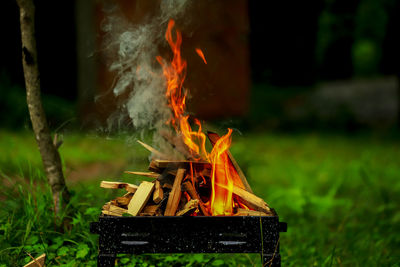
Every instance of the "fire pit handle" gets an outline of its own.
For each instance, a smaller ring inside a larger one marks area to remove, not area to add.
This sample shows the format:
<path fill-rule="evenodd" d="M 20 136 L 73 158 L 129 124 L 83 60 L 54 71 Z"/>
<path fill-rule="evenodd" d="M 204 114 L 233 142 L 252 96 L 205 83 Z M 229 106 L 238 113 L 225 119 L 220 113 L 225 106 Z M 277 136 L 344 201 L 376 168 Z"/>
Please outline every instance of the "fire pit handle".
<path fill-rule="evenodd" d="M 279 232 L 287 232 L 287 223 L 285 222 L 279 222 L 279 227 L 278 225 Z"/>

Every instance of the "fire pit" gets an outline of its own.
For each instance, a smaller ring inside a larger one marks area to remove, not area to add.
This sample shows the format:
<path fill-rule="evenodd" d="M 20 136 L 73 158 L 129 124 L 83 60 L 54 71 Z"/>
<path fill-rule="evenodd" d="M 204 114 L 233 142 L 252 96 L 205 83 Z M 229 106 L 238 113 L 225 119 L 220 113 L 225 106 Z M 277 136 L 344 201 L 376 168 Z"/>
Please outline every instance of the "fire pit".
<path fill-rule="evenodd" d="M 279 249 L 279 232 L 286 232 L 286 223 L 280 222 L 278 216 L 252 216 L 188 217 L 167 216 L 159 217 L 125 217 L 101 216 L 98 222 L 91 223 L 91 232 L 99 235 L 99 245 L 98 266 L 114 266 L 117 253 L 141 254 L 146 253 L 260 253 L 263 266 L 280 266 L 281 260 Z"/>
<path fill-rule="evenodd" d="M 99 221 L 91 224 L 91 232 L 99 234 L 99 247 L 98 266 L 114 266 L 117 253 L 141 254 L 146 253 L 260 253 L 265 266 L 280 266 L 279 242 L 279 233 L 286 230 L 286 223 L 280 223 L 276 212 L 261 198 L 254 194 L 243 172 L 230 152 L 232 128 L 223 137 L 213 132 L 203 133 L 200 120 L 192 119 L 199 130 L 193 130 L 189 121 L 190 116 L 185 114 L 185 104 L 187 92 L 182 86 L 186 73 L 186 61 L 181 58 L 180 47 L 182 40 L 181 34 L 177 30 L 173 35 L 174 21 L 170 19 L 165 36 L 173 52 L 173 58 L 171 64 L 160 56 L 156 58 L 162 68 L 166 83 L 166 95 L 172 116 L 156 134 L 166 142 L 163 146 L 156 142 L 157 148 L 138 141 L 143 146 L 152 153 L 148 172 L 130 171 L 126 173 L 142 176 L 153 181 L 143 181 L 138 185 L 117 181 L 102 181 L 100 187 L 112 189 L 125 189 L 127 193 L 104 204 Z M 211 152 L 206 146 L 207 137 L 210 142 Z M 203 52 L 199 53 L 206 63 Z"/>

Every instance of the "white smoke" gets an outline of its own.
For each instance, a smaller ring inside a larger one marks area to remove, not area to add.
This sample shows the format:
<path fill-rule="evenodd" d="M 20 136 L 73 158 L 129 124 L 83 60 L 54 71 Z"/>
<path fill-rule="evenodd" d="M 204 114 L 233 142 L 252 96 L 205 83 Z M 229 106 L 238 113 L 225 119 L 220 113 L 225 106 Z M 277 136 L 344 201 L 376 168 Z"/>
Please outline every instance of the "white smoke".
<path fill-rule="evenodd" d="M 111 53 L 111 58 L 110 70 L 117 73 L 117 77 L 113 89 L 114 94 L 118 96 L 126 92 L 130 92 L 128 100 L 124 104 L 134 127 L 138 130 L 155 130 L 156 133 L 164 127 L 166 121 L 171 117 L 171 111 L 167 104 L 167 100 L 165 96 L 165 80 L 162 74 L 162 68 L 155 59 L 159 53 L 158 49 L 161 42 L 165 42 L 164 37 L 168 21 L 171 19 L 177 20 L 182 16 L 187 7 L 190 0 L 161 0 L 158 12 L 158 14 L 140 25 L 132 25 L 122 19 L 119 15 L 111 14 L 108 18 L 103 29 L 107 35 L 106 49 Z M 160 138 L 155 133 L 154 139 L 160 147 Z"/>

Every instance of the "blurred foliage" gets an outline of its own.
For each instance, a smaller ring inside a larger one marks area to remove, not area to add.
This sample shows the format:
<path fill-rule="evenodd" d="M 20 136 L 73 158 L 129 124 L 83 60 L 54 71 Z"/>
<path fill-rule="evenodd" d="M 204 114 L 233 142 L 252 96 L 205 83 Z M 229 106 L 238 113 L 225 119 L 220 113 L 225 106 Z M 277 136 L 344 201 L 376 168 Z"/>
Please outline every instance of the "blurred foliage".
<path fill-rule="evenodd" d="M 4 71 L 3 73 L 0 73 L 0 92 L 2 92 L 0 99 L 0 127 L 5 127 L 14 129 L 23 128 L 31 128 L 26 99 L 26 93 L 25 88 L 11 82 Z M 50 127 L 54 129 L 70 122 L 76 122 L 76 104 L 59 97 L 52 95 L 42 95 L 42 102 Z"/>
<path fill-rule="evenodd" d="M 398 40 L 398 36 L 388 36 L 388 23 L 391 16 L 397 16 L 396 12 L 392 12 L 396 5 L 396 0 L 382 0 L 337 1 L 325 0 L 325 6 L 319 16 L 318 25 L 316 53 L 316 63 L 319 67 L 319 72 L 322 79 L 329 79 L 348 78 L 352 76 L 365 77 L 382 74 L 383 69 L 382 64 L 382 50 L 387 48 L 384 43 L 385 37 L 395 43 L 394 37 Z M 391 69 L 391 73 L 395 74 L 397 67 L 393 60 L 392 65 L 385 69 Z M 349 63 L 353 66 L 352 70 L 347 70 Z M 394 56 L 388 54 L 385 56 Z"/>

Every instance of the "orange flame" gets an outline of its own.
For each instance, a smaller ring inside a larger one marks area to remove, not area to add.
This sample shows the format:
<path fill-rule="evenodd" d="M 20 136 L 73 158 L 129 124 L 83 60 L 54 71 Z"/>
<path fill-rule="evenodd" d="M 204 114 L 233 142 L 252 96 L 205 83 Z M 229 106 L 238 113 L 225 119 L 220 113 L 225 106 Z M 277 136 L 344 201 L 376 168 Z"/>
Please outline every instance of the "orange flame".
<path fill-rule="evenodd" d="M 201 57 L 205 64 L 207 64 L 207 62 L 205 58 L 204 54 L 200 48 L 196 48 L 195 50 L 200 57 Z"/>
<path fill-rule="evenodd" d="M 171 123 L 183 140 L 196 160 L 206 160 L 212 164 L 212 170 L 211 185 L 212 189 L 210 201 L 207 203 L 209 210 L 212 215 L 233 215 L 234 201 L 232 197 L 233 186 L 235 185 L 243 188 L 243 185 L 236 171 L 232 165 L 226 152 L 230 148 L 232 130 L 228 128 L 228 133 L 220 138 L 216 143 L 209 154 L 205 148 L 206 136 L 202 131 L 201 123 L 197 119 L 193 120 L 198 127 L 198 131 L 193 131 L 189 123 L 189 116 L 185 114 L 186 101 L 187 91 L 182 87 L 186 76 L 187 62 L 181 56 L 180 48 L 182 43 L 182 38 L 181 34 L 177 29 L 175 32 L 176 37 L 174 41 L 172 32 L 175 22 L 170 19 L 165 36 L 173 53 L 173 57 L 170 63 L 166 62 L 162 57 L 158 56 L 157 60 L 163 68 L 163 74 L 166 80 L 166 96 L 173 115 L 167 123 Z M 204 55 L 200 49 L 195 50 L 207 65 Z M 191 166 L 191 178 L 193 182 L 193 170 Z"/>

